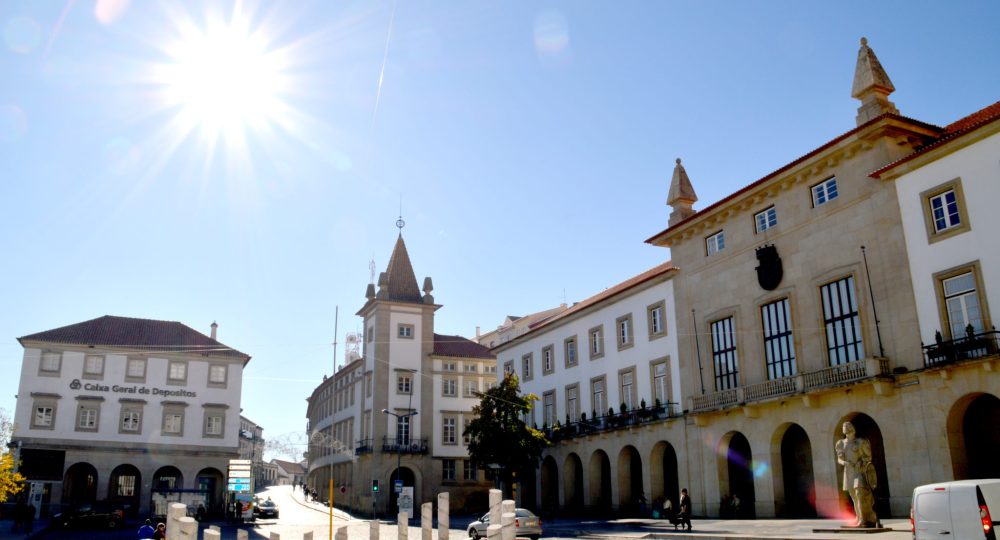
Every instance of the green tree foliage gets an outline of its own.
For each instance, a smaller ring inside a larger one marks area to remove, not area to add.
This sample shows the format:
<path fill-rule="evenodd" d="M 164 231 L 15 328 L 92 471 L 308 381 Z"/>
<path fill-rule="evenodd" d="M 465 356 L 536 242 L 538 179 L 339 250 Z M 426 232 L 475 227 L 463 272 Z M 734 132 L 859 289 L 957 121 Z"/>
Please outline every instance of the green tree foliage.
<path fill-rule="evenodd" d="M 508 373 L 499 385 L 480 394 L 481 402 L 472 409 L 475 416 L 463 433 L 469 438 L 468 450 L 470 457 L 481 469 L 487 469 L 490 464 L 500 465 L 503 484 L 509 489 L 513 473 L 519 473 L 537 467 L 542 450 L 551 444 L 542 432 L 525 424 L 523 418 L 533 407 L 538 398 L 535 394 L 520 395 L 519 381 L 516 375 Z"/>
<path fill-rule="evenodd" d="M 23 490 L 25 478 L 19 473 L 15 471 L 15 465 L 14 456 L 9 452 L 5 451 L 0 457 L 0 502 L 6 502 L 11 496 L 15 495 Z M 0 444 L 2 444 L 2 448 L 6 449 L 13 432 L 13 422 L 5 409 L 0 408 Z"/>

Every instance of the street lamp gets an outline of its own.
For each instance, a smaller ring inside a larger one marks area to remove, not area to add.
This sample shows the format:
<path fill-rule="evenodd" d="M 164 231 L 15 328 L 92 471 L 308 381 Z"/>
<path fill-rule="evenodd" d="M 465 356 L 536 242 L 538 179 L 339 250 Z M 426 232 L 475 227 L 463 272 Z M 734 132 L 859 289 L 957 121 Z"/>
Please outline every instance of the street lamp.
<path fill-rule="evenodd" d="M 401 415 L 390 411 L 387 409 L 382 409 L 383 413 L 393 416 L 397 419 L 397 435 L 396 439 L 397 453 L 397 478 L 402 484 L 401 463 L 401 453 L 399 426 L 402 418 L 410 418 L 417 415 L 417 411 L 413 410 Z M 412 432 L 412 427 L 408 422 L 407 438 L 410 439 Z M 395 493 L 395 486 L 392 487 Z"/>

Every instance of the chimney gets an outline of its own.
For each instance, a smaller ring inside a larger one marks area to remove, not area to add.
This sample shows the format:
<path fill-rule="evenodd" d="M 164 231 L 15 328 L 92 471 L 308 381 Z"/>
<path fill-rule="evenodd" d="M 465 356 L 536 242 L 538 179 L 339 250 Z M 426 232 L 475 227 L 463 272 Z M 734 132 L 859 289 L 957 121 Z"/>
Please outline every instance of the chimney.
<path fill-rule="evenodd" d="M 211 326 L 211 331 L 210 335 L 211 339 L 216 340 L 217 338 L 217 331 L 218 325 L 214 320 Z"/>
<path fill-rule="evenodd" d="M 481 331 L 480 326 L 477 325 L 476 328 L 476 336 L 477 338 L 481 337 Z"/>

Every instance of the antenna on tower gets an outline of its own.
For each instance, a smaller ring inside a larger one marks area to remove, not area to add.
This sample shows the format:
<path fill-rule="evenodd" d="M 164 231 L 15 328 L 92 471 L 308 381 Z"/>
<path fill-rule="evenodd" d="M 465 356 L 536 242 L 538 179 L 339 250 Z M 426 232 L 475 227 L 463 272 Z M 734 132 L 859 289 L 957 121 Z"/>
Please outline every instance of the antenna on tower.
<path fill-rule="evenodd" d="M 369 263 L 370 279 L 370 283 L 373 284 L 375 283 L 376 265 L 375 260 L 373 255 Z"/>

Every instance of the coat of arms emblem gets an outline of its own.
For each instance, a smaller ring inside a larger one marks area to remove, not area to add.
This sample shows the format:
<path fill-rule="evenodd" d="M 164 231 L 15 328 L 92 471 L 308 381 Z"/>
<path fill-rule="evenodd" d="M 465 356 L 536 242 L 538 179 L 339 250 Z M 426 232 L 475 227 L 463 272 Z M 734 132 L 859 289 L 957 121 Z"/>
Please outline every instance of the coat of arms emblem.
<path fill-rule="evenodd" d="M 758 265 L 756 268 L 758 282 L 762 288 L 769 291 L 777 288 L 781 281 L 783 276 L 782 262 L 775 247 L 772 243 L 771 245 L 765 245 L 756 249 L 756 256 L 758 260 Z"/>

